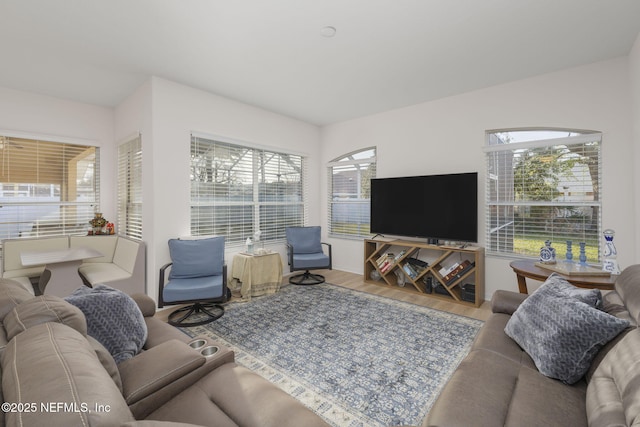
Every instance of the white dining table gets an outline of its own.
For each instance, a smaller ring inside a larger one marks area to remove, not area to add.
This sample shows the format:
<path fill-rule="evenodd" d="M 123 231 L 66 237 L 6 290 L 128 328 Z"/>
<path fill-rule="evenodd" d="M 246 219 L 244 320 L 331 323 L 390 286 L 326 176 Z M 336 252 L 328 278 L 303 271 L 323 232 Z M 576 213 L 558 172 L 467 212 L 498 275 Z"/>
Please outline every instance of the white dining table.
<path fill-rule="evenodd" d="M 36 250 L 24 251 L 20 253 L 22 265 L 26 267 L 45 265 L 45 270 L 41 276 L 39 282 L 39 289 L 41 294 L 45 294 L 45 287 L 48 294 L 64 297 L 69 295 L 76 289 L 84 285 L 78 269 L 84 260 L 103 256 L 102 253 L 92 248 L 84 247 L 72 247 L 74 248 L 40 251 Z"/>

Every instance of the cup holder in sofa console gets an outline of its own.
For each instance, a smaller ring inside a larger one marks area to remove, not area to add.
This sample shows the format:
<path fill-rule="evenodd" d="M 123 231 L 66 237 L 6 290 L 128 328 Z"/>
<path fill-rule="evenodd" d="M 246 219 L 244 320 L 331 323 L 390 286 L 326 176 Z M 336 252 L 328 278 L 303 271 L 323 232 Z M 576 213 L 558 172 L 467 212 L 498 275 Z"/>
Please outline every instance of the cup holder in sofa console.
<path fill-rule="evenodd" d="M 197 350 L 198 350 L 204 347 L 206 343 L 206 340 L 204 339 L 196 339 L 190 342 L 189 341 L 189 346 Z"/>
<path fill-rule="evenodd" d="M 207 357 L 212 356 L 218 352 L 219 351 L 219 347 L 215 346 L 208 346 L 204 348 L 199 352 L 202 354 L 202 355 Z"/>

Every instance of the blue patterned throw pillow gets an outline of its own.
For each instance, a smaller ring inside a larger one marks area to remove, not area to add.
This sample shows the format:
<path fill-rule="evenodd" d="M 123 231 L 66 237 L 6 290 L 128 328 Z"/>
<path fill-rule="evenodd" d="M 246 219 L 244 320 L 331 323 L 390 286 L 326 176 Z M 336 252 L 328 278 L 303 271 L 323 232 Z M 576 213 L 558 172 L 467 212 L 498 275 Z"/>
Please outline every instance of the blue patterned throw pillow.
<path fill-rule="evenodd" d="M 573 384 L 583 377 L 600 348 L 629 326 L 629 322 L 606 313 L 598 308 L 601 304 L 601 295 L 599 290 L 578 289 L 559 276 L 553 274 L 543 285 L 526 299 L 514 313 L 505 328 L 505 333 L 520 345 L 522 349 L 528 353 L 541 373 L 549 377 L 558 379 L 567 384 Z"/>
<path fill-rule="evenodd" d="M 83 286 L 64 299 L 69 303 L 79 308 L 84 314 L 87 324 L 87 334 L 94 338 L 104 346 L 112 356 L 117 364 L 134 356 L 139 353 L 147 339 L 147 328 L 143 315 L 138 306 L 132 298 L 121 291 L 102 284 L 91 288 Z"/>

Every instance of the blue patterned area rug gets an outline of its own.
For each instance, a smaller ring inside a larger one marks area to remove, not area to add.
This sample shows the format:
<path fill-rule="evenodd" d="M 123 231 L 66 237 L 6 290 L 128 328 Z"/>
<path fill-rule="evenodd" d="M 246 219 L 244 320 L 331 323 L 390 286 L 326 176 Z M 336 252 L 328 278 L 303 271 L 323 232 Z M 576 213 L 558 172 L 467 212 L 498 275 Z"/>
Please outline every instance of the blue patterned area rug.
<path fill-rule="evenodd" d="M 481 321 L 328 284 L 307 287 L 285 286 L 277 294 L 254 298 L 249 302 L 229 303 L 223 317 L 208 325 L 181 329 L 190 336 L 207 335 L 214 341 L 232 348 L 236 354 L 236 361 L 276 384 L 324 418 L 330 425 L 342 427 L 365 427 L 403 425 L 420 425 L 443 386 L 469 349 L 481 325 Z"/>

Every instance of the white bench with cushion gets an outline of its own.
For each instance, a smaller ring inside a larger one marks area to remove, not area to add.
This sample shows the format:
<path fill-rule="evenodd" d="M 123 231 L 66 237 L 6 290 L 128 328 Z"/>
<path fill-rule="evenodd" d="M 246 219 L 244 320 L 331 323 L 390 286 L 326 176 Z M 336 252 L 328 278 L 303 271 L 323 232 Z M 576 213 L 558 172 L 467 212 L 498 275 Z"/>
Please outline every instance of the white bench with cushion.
<path fill-rule="evenodd" d="M 91 286 L 101 283 L 120 290 L 128 294 L 145 293 L 145 243 L 115 235 L 98 235 L 96 236 L 66 236 L 42 238 L 9 239 L 3 240 L 2 277 L 15 280 L 22 284 L 30 292 L 34 293 L 32 283 L 36 282 L 45 269 L 45 265 L 27 267 L 23 266 L 20 256 L 22 252 L 31 251 L 43 251 L 79 247 L 87 247 L 92 248 L 102 253 L 102 257 L 86 259 L 78 269 L 85 283 Z M 53 288 L 50 293 L 56 294 Z"/>

